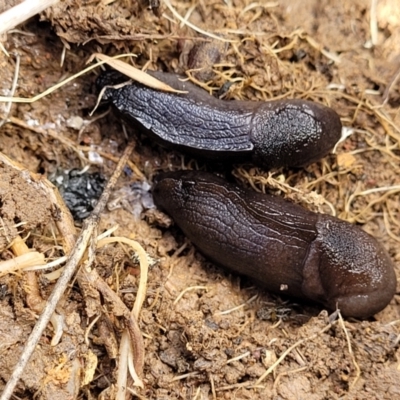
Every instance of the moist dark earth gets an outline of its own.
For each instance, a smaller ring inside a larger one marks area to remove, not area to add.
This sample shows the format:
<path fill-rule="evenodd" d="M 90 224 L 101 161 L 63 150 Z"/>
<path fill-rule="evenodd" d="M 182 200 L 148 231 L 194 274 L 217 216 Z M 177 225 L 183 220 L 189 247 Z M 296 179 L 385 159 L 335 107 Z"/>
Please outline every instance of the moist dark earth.
<path fill-rule="evenodd" d="M 38 101 L 27 104 L 0 102 L 0 151 L 19 167 L 12 167 L 2 160 L 0 185 L 1 263 L 14 257 L 10 244 L 18 234 L 30 249 L 38 251 L 50 261 L 64 255 L 60 233 L 54 228 L 57 214 L 38 185 L 43 178 L 55 179 L 63 171 L 79 170 L 109 178 L 130 136 L 136 141 L 134 151 L 101 218 L 98 234 L 118 225 L 114 235 L 132 238 L 143 246 L 151 261 L 146 297 L 138 322 L 145 342 L 144 388 L 134 388 L 140 399 L 394 399 L 400 397 L 400 310 L 398 294 L 382 312 L 367 320 L 341 319 L 319 306 L 273 295 L 250 282 L 207 261 L 167 217 L 151 207 L 148 191 L 156 172 L 186 168 L 223 172 L 244 186 L 282 196 L 314 211 L 332 214 L 358 225 L 378 239 L 388 251 L 400 275 L 400 163 L 400 10 L 396 0 L 366 1 L 312 0 L 300 1 L 254 2 L 247 0 L 173 1 L 173 9 L 202 32 L 177 19 L 165 3 L 141 0 L 137 2 L 62 2 L 7 34 L 2 42 L 7 54 L 0 50 L 0 96 L 10 96 L 19 58 L 18 80 L 14 96 L 30 98 L 86 67 L 85 63 L 93 53 L 137 55 L 126 59 L 138 68 L 188 74 L 191 80 L 220 98 L 264 101 L 273 98 L 301 98 L 320 102 L 337 110 L 348 137 L 329 156 L 304 168 L 265 171 L 250 164 L 216 165 L 159 147 L 141 132 L 126 124 L 126 135 L 120 117 L 103 106 L 90 116 L 98 98 L 94 84 L 99 67 Z M 108 343 L 86 308 L 86 295 L 73 280 L 57 311 L 64 319 L 64 333 L 58 345 L 52 346 L 53 328 L 48 326 L 14 393 L 20 399 L 112 398 L 117 368 L 110 341 L 119 342 L 123 327 L 105 301 L 100 304 L 113 334 Z M 45 302 L 55 285 L 44 270 L 31 274 L 19 271 L 0 275 L 0 390 L 4 387 L 36 321 L 39 309 L 30 301 L 32 280 L 38 288 L 40 298 Z M 140 273 L 138 260 L 122 245 L 109 245 L 97 251 L 93 267 L 130 309 L 135 298 Z M 24 168 L 37 175 L 28 176 Z"/>

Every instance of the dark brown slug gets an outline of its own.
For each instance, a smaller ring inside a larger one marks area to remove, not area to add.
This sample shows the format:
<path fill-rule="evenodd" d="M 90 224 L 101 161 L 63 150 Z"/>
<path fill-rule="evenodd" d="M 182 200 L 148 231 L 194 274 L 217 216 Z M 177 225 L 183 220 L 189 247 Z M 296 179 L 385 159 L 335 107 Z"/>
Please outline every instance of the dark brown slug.
<path fill-rule="evenodd" d="M 387 252 L 374 238 L 358 227 L 334 217 L 312 212 L 278 197 L 245 190 L 212 174 L 198 171 L 180 171 L 161 174 L 157 179 L 153 192 L 155 204 L 169 214 L 186 235 L 204 255 L 220 265 L 255 279 L 270 291 L 308 299 L 321 303 L 331 310 L 340 309 L 343 315 L 360 318 L 367 318 L 382 310 L 390 301 L 394 295 L 396 287 L 396 278 L 393 264 Z"/>
<path fill-rule="evenodd" d="M 187 94 L 174 94 L 155 90 L 135 82 L 118 88 L 107 88 L 104 94 L 103 100 L 110 101 L 117 110 L 137 126 L 143 128 L 156 140 L 165 146 L 208 158 L 229 159 L 235 162 L 251 158 L 255 164 L 268 168 L 287 166 L 295 167 L 302 166 L 320 159 L 330 152 L 341 136 L 341 122 L 336 112 L 321 104 L 303 100 L 284 100 L 264 102 L 260 101 L 234 101 L 221 100 L 211 96 L 205 91 L 189 82 L 183 82 L 177 75 L 152 71 L 151 75 L 179 90 L 187 91 Z M 127 78 L 115 71 L 110 71 L 101 75 L 96 82 L 99 89 L 127 81 Z"/>

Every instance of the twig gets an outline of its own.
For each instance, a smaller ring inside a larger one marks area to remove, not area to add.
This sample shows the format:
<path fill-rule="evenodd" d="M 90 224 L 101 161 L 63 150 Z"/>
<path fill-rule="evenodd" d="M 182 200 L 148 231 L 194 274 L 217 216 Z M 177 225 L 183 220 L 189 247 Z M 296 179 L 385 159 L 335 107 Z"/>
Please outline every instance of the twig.
<path fill-rule="evenodd" d="M 345 325 L 344 321 L 340 312 L 338 312 L 338 314 L 339 322 L 344 332 L 348 346 L 348 350 L 353 364 L 356 370 L 356 375 L 353 382 L 349 385 L 350 390 L 352 389 L 357 382 L 361 374 L 361 370 L 355 358 L 350 339 L 348 332 Z"/>
<path fill-rule="evenodd" d="M 378 42 L 378 34 L 377 13 L 377 0 L 371 0 L 370 15 L 370 27 L 371 43 L 374 47 Z"/>
<path fill-rule="evenodd" d="M 213 377 L 211 373 L 209 373 L 209 379 L 211 387 L 212 395 L 212 399 L 215 400 L 217 399 L 215 388 L 215 385 Z"/>
<path fill-rule="evenodd" d="M 238 40 L 232 40 L 224 38 L 221 37 L 210 32 L 204 30 L 200 28 L 186 20 L 176 11 L 172 5 L 169 0 L 164 0 L 164 3 L 171 12 L 180 22 L 189 27 L 197 32 L 214 39 L 219 40 L 225 42 L 238 42 Z"/>
<path fill-rule="evenodd" d="M 310 341 L 319 336 L 328 330 L 332 327 L 333 323 L 329 323 L 328 325 L 317 333 L 314 334 L 306 338 L 300 340 L 295 343 L 291 346 L 285 351 L 282 354 L 274 364 L 266 370 L 262 376 L 258 379 L 254 385 L 255 386 L 257 386 L 281 363 L 291 351 L 297 347 L 305 342 Z"/>
<path fill-rule="evenodd" d="M 391 186 L 379 187 L 370 189 L 360 192 L 356 192 L 349 196 L 349 198 L 346 204 L 345 205 L 345 212 L 349 214 L 350 210 L 351 204 L 355 198 L 356 197 L 361 196 L 365 196 L 373 193 L 382 192 L 387 192 L 378 200 L 381 200 L 389 195 L 395 194 L 399 192 L 400 190 L 400 185 L 393 185 L 395 186 Z M 367 207 L 371 207 L 372 206 L 371 202 Z"/>
<path fill-rule="evenodd" d="M 219 311 L 214 314 L 216 315 L 226 315 L 232 312 L 242 308 L 249 304 L 257 299 L 258 295 L 255 295 L 249 299 L 245 302 L 239 305 L 228 310 L 223 311 Z"/>
<path fill-rule="evenodd" d="M 131 331 L 125 329 L 122 334 L 119 349 L 118 374 L 117 385 L 116 383 L 117 391 L 116 399 L 125 399 L 127 387 L 127 376 L 128 366 L 135 386 L 143 387 L 143 383 L 139 376 L 142 374 L 144 362 L 144 346 L 142 336 L 136 321 L 139 319 L 139 314 L 146 295 L 148 268 L 148 261 L 147 254 L 141 245 L 134 240 L 123 237 L 115 237 L 111 238 L 102 238 L 97 245 L 97 249 L 109 243 L 118 242 L 128 244 L 135 251 L 139 258 L 140 264 L 140 279 L 137 294 L 134 305 L 131 312 L 126 315 L 126 311 L 123 316 L 134 321 L 135 336 L 131 336 Z M 133 354 L 130 345 L 132 341 L 134 345 Z M 108 289 L 108 284 L 104 286 Z M 95 288 L 100 290 L 96 285 Z M 130 336 L 132 340 L 129 342 Z M 120 299 L 121 304 L 124 305 Z"/>
<path fill-rule="evenodd" d="M 389 95 L 391 90 L 396 84 L 400 77 L 400 69 L 399 67 L 388 83 L 384 92 L 382 96 L 382 106 L 384 106 L 389 100 Z"/>
<path fill-rule="evenodd" d="M 117 59 L 121 57 L 110 57 L 104 54 L 100 53 L 95 53 L 90 56 L 87 62 L 88 64 L 95 58 L 100 61 L 105 63 L 126 76 L 144 85 L 155 89 L 173 93 L 188 93 L 185 91 L 183 91 L 172 88 L 171 86 L 139 69 L 125 62 Z M 135 56 L 132 53 L 131 56 Z"/>
<path fill-rule="evenodd" d="M 185 288 L 178 296 L 174 301 L 173 303 L 174 305 L 177 304 L 184 295 L 186 293 L 193 290 L 208 290 L 208 287 L 206 286 L 193 286 L 191 287 Z"/>
<path fill-rule="evenodd" d="M 318 43 L 315 39 L 311 37 L 306 35 L 305 40 L 315 49 L 323 54 L 323 55 L 337 64 L 339 64 L 341 61 L 340 57 L 337 53 L 328 51 L 323 48 L 323 46 Z"/>
<path fill-rule="evenodd" d="M 26 98 L 6 96 L 0 96 L 0 102 L 28 103 L 33 103 L 42 98 L 45 97 L 80 76 L 83 75 L 97 67 L 105 64 L 112 65 L 116 69 L 123 73 L 128 72 L 130 77 L 134 76 L 137 80 L 142 82 L 144 71 L 138 70 L 128 64 L 124 63 L 121 65 L 120 63 L 116 64 L 115 61 L 123 57 L 136 56 L 135 54 L 127 53 L 126 54 L 122 54 L 112 57 L 107 57 L 102 55 L 103 60 L 97 62 L 76 73 L 35 96 L 30 98 Z M 173 92 L 182 92 L 169 87 L 160 81 L 156 80 L 164 89 Z M 92 60 L 96 55 L 92 55 L 88 60 Z M 152 84 L 156 85 L 153 77 Z M 140 72 L 136 76 L 136 71 Z M 145 79 L 144 84 L 148 83 Z"/>
<path fill-rule="evenodd" d="M 172 382 L 185 379 L 187 378 L 191 378 L 199 375 L 199 372 L 197 371 L 193 372 L 190 372 L 182 375 L 176 376 L 175 377 L 171 379 L 171 383 Z"/>
<path fill-rule="evenodd" d="M 144 362 L 144 349 L 143 338 L 136 319 L 122 301 L 120 297 L 116 294 L 98 274 L 95 269 L 90 270 L 86 267 L 85 275 L 87 276 L 87 282 L 92 285 L 97 290 L 111 303 L 114 305 L 113 312 L 115 316 L 121 316 L 125 319 L 126 329 L 127 329 L 132 342 L 135 345 L 133 349 L 134 351 L 134 362 L 135 371 L 138 371 L 138 375 L 142 373 Z M 137 378 L 139 386 L 143 387 L 143 384 L 138 376 Z"/>
<path fill-rule="evenodd" d="M 226 361 L 226 365 L 227 364 L 237 361 L 241 360 L 241 359 L 246 357 L 250 355 L 251 354 L 250 351 L 248 351 L 244 353 L 237 356 Z"/>
<path fill-rule="evenodd" d="M 47 8 L 57 3 L 60 0 L 28 0 L 30 1 L 25 1 L 15 6 L 0 14 L 0 35 L 7 32 L 9 30 L 24 22 L 31 17 L 41 12 Z"/>
<path fill-rule="evenodd" d="M 20 65 L 20 57 L 17 53 L 16 58 L 16 63 L 15 67 L 14 76 L 10 93 L 10 97 L 13 97 L 17 87 Z M 5 111 L 5 115 L 4 119 L 0 122 L 0 127 L 3 126 L 7 119 L 10 113 L 13 103 L 10 101 L 6 106 Z"/>
<path fill-rule="evenodd" d="M 108 201 L 110 194 L 118 179 L 134 147 L 133 141 L 126 148 L 98 203 L 89 218 L 84 222 L 82 230 L 76 242 L 72 252 L 61 276 L 55 285 L 53 291 L 47 301 L 47 303 L 28 339 L 18 362 L 14 369 L 12 374 L 3 391 L 0 400 L 9 400 L 30 358 L 56 307 L 67 287 L 69 282 L 81 260 L 86 250 L 89 241 L 98 223 L 100 216 Z"/>

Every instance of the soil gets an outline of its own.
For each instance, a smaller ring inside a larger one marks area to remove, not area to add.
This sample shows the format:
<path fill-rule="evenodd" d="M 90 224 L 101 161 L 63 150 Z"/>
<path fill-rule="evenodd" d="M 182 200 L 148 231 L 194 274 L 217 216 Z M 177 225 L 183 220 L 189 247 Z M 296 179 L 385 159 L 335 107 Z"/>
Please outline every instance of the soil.
<path fill-rule="evenodd" d="M 303 169 L 264 171 L 249 164 L 232 166 L 232 173 L 241 184 L 280 195 L 315 211 L 326 212 L 358 224 L 384 244 L 400 273 L 400 162 L 400 52 L 400 10 L 397 0 L 380 0 L 374 13 L 368 0 L 320 0 L 261 2 L 246 0 L 192 2 L 181 0 L 172 2 L 174 9 L 191 23 L 209 33 L 232 40 L 228 43 L 202 34 L 176 19 L 165 3 L 156 1 L 82 2 L 66 0 L 8 34 L 3 44 L 10 56 L 0 51 L 0 96 L 10 96 L 13 78 L 19 63 L 18 82 L 14 97 L 32 97 L 84 68 L 91 53 L 136 53 L 130 61 L 137 67 L 185 73 L 192 71 L 191 80 L 226 99 L 266 100 L 278 97 L 297 97 L 326 103 L 338 112 L 349 136 L 337 146 L 336 153 Z M 189 168 L 214 169 L 205 162 L 157 146 L 142 133 L 127 127 L 129 135 L 136 139 L 136 149 L 100 222 L 99 233 L 117 225 L 115 235 L 133 238 L 143 246 L 151 261 L 147 291 L 139 322 L 145 341 L 144 389 L 135 388 L 138 397 L 152 399 L 393 399 L 400 396 L 400 298 L 397 294 L 383 311 L 366 321 L 342 320 L 318 306 L 273 295 L 207 261 L 168 218 L 150 207 L 145 188 L 159 170 Z M 0 102 L 0 151 L 13 161 L 46 178 L 76 167 L 110 176 L 127 142 L 119 117 L 102 109 L 89 116 L 96 102 L 95 80 L 97 69 L 32 104 Z M 112 337 L 105 341 L 99 325 L 91 326 L 93 318 L 85 304 L 85 294 L 74 281 L 56 311 L 63 317 L 64 333 L 58 344 L 52 346 L 53 328 L 49 325 L 14 392 L 20 399 L 111 398 L 117 370 L 112 340 L 118 343 L 123 326 L 105 301 L 100 306 L 111 327 Z M 18 234 L 30 248 L 40 252 L 50 261 L 64 255 L 60 233 L 56 230 L 57 213 L 27 172 L 1 163 L 0 194 L 0 246 L 2 261 L 15 257 L 9 246 Z M 39 312 L 28 300 L 30 282 L 23 271 L 0 276 L 0 389 L 4 388 Z M 137 290 L 140 263 L 122 246 L 107 246 L 96 252 L 95 269 L 130 308 Z M 43 271 L 34 274 L 41 298 L 46 300 L 55 285 Z M 134 184 L 143 191 L 131 190 Z"/>

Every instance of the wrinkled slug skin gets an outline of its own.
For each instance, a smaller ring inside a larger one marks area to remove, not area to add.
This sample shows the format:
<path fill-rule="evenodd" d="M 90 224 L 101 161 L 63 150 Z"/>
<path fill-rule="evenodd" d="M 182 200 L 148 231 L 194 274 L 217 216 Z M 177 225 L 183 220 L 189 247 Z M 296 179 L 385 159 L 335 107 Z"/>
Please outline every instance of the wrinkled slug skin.
<path fill-rule="evenodd" d="M 111 102 L 121 115 L 131 121 L 134 125 L 143 129 L 154 139 L 163 145 L 193 154 L 211 158 L 223 158 L 238 161 L 252 158 L 254 163 L 265 168 L 288 166 L 300 166 L 316 161 L 329 153 L 341 136 L 341 122 L 336 112 L 321 104 L 303 100 L 285 100 L 264 102 L 260 101 L 230 101 L 217 99 L 188 81 L 182 82 L 177 75 L 159 72 L 151 72 L 153 76 L 177 89 L 187 91 L 187 94 L 173 94 L 152 89 L 137 83 L 131 83 L 119 88 L 107 88 L 102 100 Z M 99 89 L 111 85 L 127 81 L 127 78 L 114 71 L 109 71 L 100 76 L 96 82 Z"/>
<path fill-rule="evenodd" d="M 220 265 L 255 279 L 270 291 L 317 301 L 332 310 L 339 308 L 344 316 L 367 318 L 382 310 L 390 301 L 394 295 L 396 287 L 396 278 L 392 261 L 382 245 L 357 226 L 327 215 L 315 213 L 277 197 L 242 189 L 212 174 L 196 171 L 179 171 L 158 175 L 153 191 L 155 204 L 173 218 L 175 222 L 204 255 Z"/>

